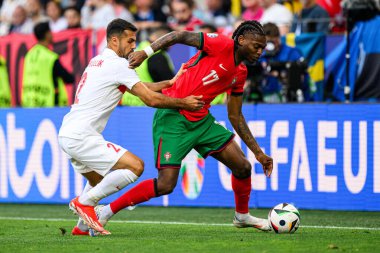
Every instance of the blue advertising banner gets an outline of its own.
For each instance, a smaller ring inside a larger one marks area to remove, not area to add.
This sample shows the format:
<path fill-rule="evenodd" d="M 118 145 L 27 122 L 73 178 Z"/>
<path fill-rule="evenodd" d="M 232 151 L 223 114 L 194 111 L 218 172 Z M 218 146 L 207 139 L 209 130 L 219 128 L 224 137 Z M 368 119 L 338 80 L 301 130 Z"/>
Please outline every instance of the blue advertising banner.
<path fill-rule="evenodd" d="M 303 209 L 357 210 L 380 211 L 380 104 L 360 105 L 307 104 L 303 105 L 291 104 L 263 105 L 244 105 L 243 112 L 250 128 L 265 152 L 274 158 L 274 170 L 270 179 L 265 177 L 261 168 L 252 154 L 236 135 L 235 140 L 240 144 L 253 166 L 252 179 L 251 207 L 271 207 L 281 202 L 290 202 Z M 83 177 L 74 172 L 65 154 L 60 150 L 57 139 L 57 134 L 63 117 L 69 108 L 55 108 L 53 109 L 18 109 L 0 110 L 0 202 L 15 203 L 68 203 L 70 199 L 79 194 L 84 186 Z M 150 200 L 148 205 L 234 207 L 234 202 L 229 169 L 211 157 L 205 160 L 193 150 L 183 161 L 180 178 L 174 192 L 169 195 Z M 152 137 L 151 127 L 154 109 L 146 108 L 118 107 L 112 115 L 104 133 L 106 139 L 121 145 L 145 160 L 145 172 L 139 180 L 155 177 L 157 173 L 154 164 Z M 231 129 L 225 106 L 213 106 L 211 111 L 220 123 Z M 126 188 L 103 201 L 109 202 L 127 190 Z"/>

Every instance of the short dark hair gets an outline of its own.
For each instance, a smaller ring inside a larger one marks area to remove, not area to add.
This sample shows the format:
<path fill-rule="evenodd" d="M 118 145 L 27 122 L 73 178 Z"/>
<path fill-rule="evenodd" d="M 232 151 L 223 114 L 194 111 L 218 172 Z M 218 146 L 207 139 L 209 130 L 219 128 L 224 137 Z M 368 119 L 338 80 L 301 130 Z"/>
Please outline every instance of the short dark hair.
<path fill-rule="evenodd" d="M 240 35 L 245 35 L 246 33 L 250 33 L 258 35 L 265 36 L 264 29 L 263 31 L 263 27 L 258 21 L 252 20 L 248 20 L 250 21 L 245 21 L 243 22 L 237 27 L 232 36 L 232 40 L 233 38 L 236 42 Z"/>
<path fill-rule="evenodd" d="M 263 27 L 264 32 L 266 36 L 273 37 L 280 37 L 280 34 L 279 29 L 276 24 L 272 23 L 266 23 Z"/>
<path fill-rule="evenodd" d="M 137 29 L 134 25 L 127 21 L 119 18 L 112 20 L 109 24 L 108 23 L 106 35 L 107 33 L 107 40 L 109 40 L 112 36 L 116 34 L 116 35 L 120 36 L 125 30 L 129 30 L 135 32 L 137 31 Z"/>
<path fill-rule="evenodd" d="M 172 11 L 172 3 L 175 2 L 185 3 L 190 9 L 193 9 L 195 5 L 194 0 L 169 0 L 168 5 L 171 11 Z"/>
<path fill-rule="evenodd" d="M 51 31 L 50 28 L 49 23 L 47 22 L 41 22 L 34 26 L 34 30 L 33 28 L 34 34 L 35 36 L 38 41 L 41 41 L 45 39 L 47 33 Z"/>
<path fill-rule="evenodd" d="M 206 24 L 199 25 L 201 26 L 198 28 L 203 29 L 207 29 L 211 31 L 211 33 L 216 33 L 217 31 L 217 29 L 214 25 L 206 23 Z"/>
<path fill-rule="evenodd" d="M 81 15 L 80 11 L 77 7 L 73 6 L 68 6 L 70 7 L 66 7 L 63 12 L 64 13 L 67 11 L 72 10 L 78 14 L 80 16 Z"/>

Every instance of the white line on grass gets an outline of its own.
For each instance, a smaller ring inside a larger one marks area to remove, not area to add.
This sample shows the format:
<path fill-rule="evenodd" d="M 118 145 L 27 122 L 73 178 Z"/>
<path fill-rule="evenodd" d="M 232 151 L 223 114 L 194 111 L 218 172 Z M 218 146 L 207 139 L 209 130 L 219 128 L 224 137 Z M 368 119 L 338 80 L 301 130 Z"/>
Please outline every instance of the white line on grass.
<path fill-rule="evenodd" d="M 112 220 L 108 222 L 115 223 L 123 223 L 146 224 L 152 224 L 175 225 L 184 225 L 205 226 L 232 226 L 232 224 L 228 223 L 204 223 L 182 222 L 159 221 L 151 221 L 131 220 Z M 8 220 L 41 221 L 51 221 L 55 222 L 62 221 L 77 221 L 73 219 L 51 218 L 42 218 L 20 217 L 0 217 L 0 220 Z M 380 228 L 362 227 L 350 227 L 328 226 L 318 226 L 306 225 L 302 225 L 300 226 L 304 228 L 327 229 L 335 229 L 358 230 L 372 230 L 379 231 L 380 229 Z"/>

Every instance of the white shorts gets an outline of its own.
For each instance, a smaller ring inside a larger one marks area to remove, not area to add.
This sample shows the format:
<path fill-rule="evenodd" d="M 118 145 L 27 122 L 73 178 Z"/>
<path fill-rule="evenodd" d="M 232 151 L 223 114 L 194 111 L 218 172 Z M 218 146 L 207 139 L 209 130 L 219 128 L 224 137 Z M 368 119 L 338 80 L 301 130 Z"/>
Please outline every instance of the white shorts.
<path fill-rule="evenodd" d="M 87 136 L 82 139 L 75 139 L 59 136 L 59 143 L 64 152 L 69 155 L 73 168 L 79 173 L 85 173 L 89 172 L 94 171 L 103 176 L 105 176 L 108 172 L 117 162 L 120 158 L 127 150 L 120 146 L 116 144 L 107 141 L 100 135 L 98 136 Z"/>

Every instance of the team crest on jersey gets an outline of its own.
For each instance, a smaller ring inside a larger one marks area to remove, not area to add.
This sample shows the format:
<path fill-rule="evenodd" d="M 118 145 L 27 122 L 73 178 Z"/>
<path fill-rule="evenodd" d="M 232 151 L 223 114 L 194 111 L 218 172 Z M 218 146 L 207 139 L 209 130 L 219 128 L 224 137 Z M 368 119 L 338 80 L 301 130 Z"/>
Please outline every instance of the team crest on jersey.
<path fill-rule="evenodd" d="M 207 33 L 207 36 L 211 38 L 215 38 L 218 37 L 218 34 L 214 33 Z"/>
<path fill-rule="evenodd" d="M 169 160 L 172 156 L 170 152 L 166 152 L 164 155 L 165 158 L 168 163 Z"/>
<path fill-rule="evenodd" d="M 234 85 L 236 83 L 237 77 L 234 77 L 230 85 Z"/>

